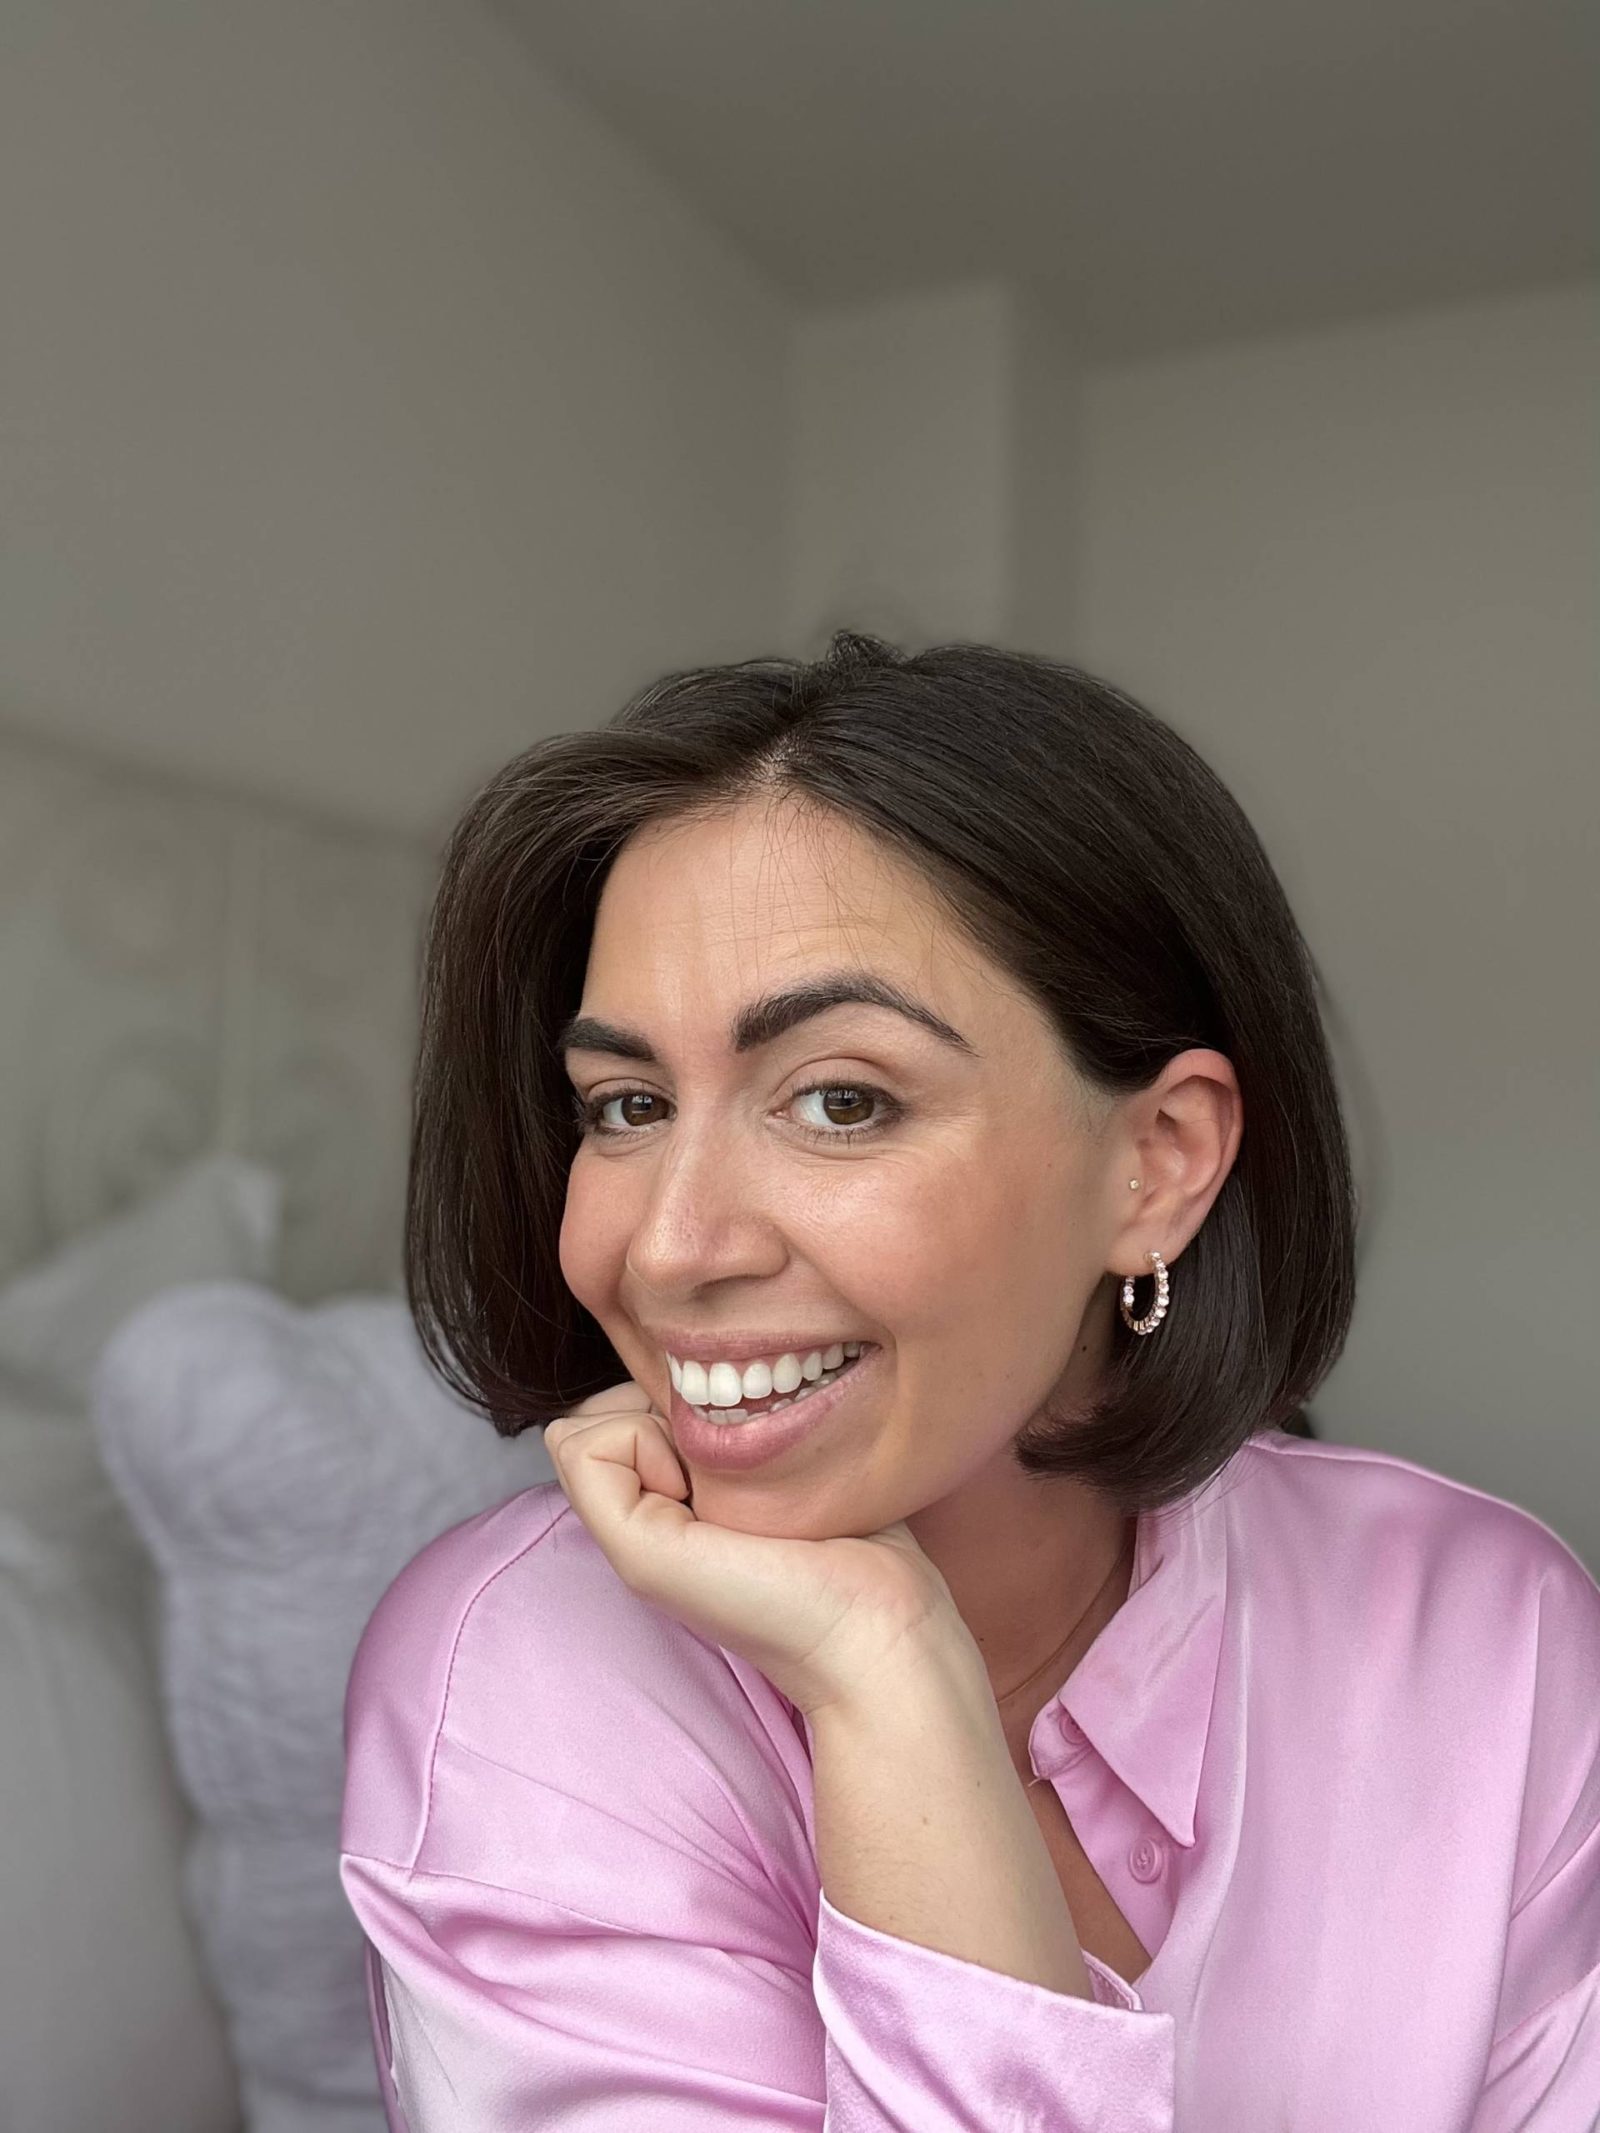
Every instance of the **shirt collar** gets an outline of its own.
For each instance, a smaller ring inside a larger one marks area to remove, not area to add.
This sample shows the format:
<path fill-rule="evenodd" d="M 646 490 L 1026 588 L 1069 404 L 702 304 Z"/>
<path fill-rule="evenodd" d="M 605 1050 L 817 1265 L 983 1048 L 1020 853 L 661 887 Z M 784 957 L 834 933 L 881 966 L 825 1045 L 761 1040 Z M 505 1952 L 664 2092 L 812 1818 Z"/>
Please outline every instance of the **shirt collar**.
<path fill-rule="evenodd" d="M 1029 1738 L 1036 1770 L 1050 1777 L 1081 1751 L 1085 1739 L 1182 1847 L 1194 1845 L 1194 1812 L 1219 1663 L 1226 1594 L 1227 1524 L 1217 1504 L 1231 1463 L 1176 1503 L 1140 1514 L 1128 1596 L 1037 1720 Z"/>

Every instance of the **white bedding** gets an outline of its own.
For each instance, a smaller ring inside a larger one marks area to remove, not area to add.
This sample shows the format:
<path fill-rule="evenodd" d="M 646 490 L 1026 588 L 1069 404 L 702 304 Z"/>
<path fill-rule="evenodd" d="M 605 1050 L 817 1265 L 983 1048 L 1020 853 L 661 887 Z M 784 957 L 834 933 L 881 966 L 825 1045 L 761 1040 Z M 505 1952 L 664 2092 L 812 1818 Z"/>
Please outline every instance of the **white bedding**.
<path fill-rule="evenodd" d="M 430 1371 L 403 1302 L 355 1296 L 304 1309 L 258 1285 L 231 1281 L 169 1291 L 126 1322 L 107 1349 L 96 1380 L 94 1413 L 104 1460 L 159 1570 L 163 1698 L 177 1770 L 200 1819 L 185 1858 L 186 1882 L 210 1974 L 226 2007 L 252 2133 L 384 2133 L 364 1992 L 361 1937 L 337 1876 L 345 1685 L 359 1635 L 387 1584 L 429 1539 L 476 1511 L 554 1476 L 539 1433 L 502 1441 L 484 1417 L 455 1399 Z"/>

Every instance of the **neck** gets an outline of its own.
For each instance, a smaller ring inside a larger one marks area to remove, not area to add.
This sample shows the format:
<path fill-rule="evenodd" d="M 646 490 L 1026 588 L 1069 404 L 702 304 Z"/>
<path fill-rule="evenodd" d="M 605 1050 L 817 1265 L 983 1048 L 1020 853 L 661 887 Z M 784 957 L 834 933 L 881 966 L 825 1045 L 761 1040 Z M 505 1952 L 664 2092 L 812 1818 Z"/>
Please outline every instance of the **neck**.
<path fill-rule="evenodd" d="M 1008 1458 L 969 1480 L 957 1494 L 912 1516 L 907 1525 L 942 1574 L 982 1657 L 997 1699 L 1009 1705 L 1025 1694 L 1033 1714 L 1060 1685 L 1129 1591 L 1136 1523 L 1075 1482 L 1025 1475 Z"/>
<path fill-rule="evenodd" d="M 1136 1524 L 1076 1479 L 1033 1475 L 1018 1467 L 1008 1447 L 948 1496 L 907 1519 L 910 1530 L 943 1575 L 981 1654 L 1008 1725 L 1022 1712 L 1025 1723 L 1061 1685 L 1098 1632 L 1122 1604 L 1130 1586 Z M 1109 1348 L 1116 1283 L 1108 1276 L 1090 1302 L 1050 1405 L 1069 1414 L 1098 1378 Z"/>

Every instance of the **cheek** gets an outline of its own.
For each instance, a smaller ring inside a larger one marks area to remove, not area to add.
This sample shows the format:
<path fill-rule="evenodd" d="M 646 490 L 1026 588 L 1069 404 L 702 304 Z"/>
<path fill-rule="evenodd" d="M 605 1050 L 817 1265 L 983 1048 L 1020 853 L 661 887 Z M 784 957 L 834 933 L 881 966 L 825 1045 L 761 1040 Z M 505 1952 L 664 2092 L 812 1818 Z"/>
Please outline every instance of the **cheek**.
<path fill-rule="evenodd" d="M 927 1354 L 938 1359 L 938 1381 L 964 1400 L 1000 1407 L 1032 1395 L 1041 1357 L 1053 1354 L 1070 1331 L 1087 1241 L 1074 1195 L 1060 1168 L 1044 1154 L 1030 1167 L 1010 1162 L 968 1170 L 937 1207 L 921 1209 L 908 1269 L 903 1320 L 923 1329 Z"/>
<path fill-rule="evenodd" d="M 573 1295 L 591 1311 L 615 1284 L 627 1249 L 628 1232 L 625 1220 L 619 1216 L 618 1196 L 598 1190 L 595 1183 L 575 1171 L 570 1177 L 558 1242 L 558 1259 L 563 1279 Z"/>

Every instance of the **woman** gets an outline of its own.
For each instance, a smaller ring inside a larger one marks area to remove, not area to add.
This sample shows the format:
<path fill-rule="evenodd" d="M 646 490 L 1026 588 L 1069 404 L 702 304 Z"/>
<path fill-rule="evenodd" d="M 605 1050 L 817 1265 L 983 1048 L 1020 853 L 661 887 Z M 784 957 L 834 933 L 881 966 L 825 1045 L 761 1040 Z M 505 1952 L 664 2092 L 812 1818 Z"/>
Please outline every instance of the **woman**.
<path fill-rule="evenodd" d="M 341 1875 L 364 1934 L 379 2075 L 395 2133 L 702 2133 L 715 2126 L 862 2133 L 1257 2133 L 1593 2133 L 1600 2105 L 1600 1586 L 1531 1514 L 1397 1457 L 1287 1433 L 1340 1352 L 1353 1306 L 1354 1196 L 1309 957 L 1269 861 L 1234 800 L 1177 733 L 1111 687 L 1046 660 L 964 645 L 907 656 L 847 634 L 816 664 L 760 661 L 668 677 L 601 729 L 538 743 L 489 782 L 450 842 L 427 949 L 408 1220 L 410 1302 L 434 1366 L 505 1433 L 543 1425 L 559 1478 L 450 1530 L 407 1565 L 369 1622 L 348 1686 Z"/>

